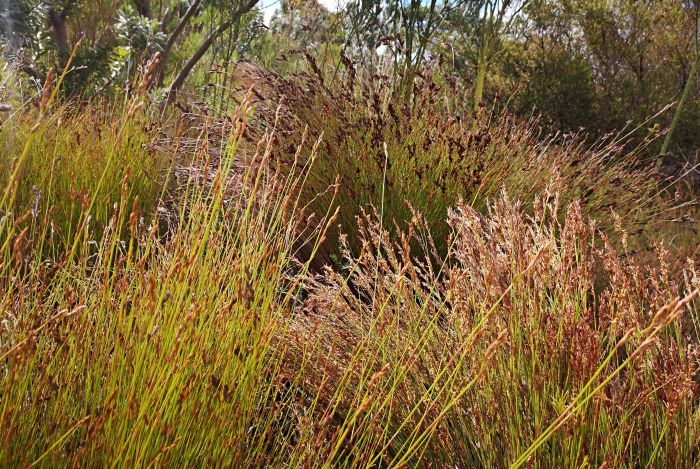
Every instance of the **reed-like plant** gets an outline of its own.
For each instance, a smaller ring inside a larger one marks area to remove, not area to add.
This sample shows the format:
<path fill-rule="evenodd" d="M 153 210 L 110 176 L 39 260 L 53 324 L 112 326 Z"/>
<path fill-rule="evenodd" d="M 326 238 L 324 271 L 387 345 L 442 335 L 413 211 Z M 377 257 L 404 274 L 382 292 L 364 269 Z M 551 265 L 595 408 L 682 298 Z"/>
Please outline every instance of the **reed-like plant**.
<path fill-rule="evenodd" d="M 615 226 L 614 211 L 632 236 L 654 226 L 654 220 L 669 207 L 669 200 L 659 197 L 661 180 L 651 165 L 641 164 L 644 147 L 630 148 L 625 134 L 610 136 L 598 142 L 587 142 L 584 135 L 540 135 L 535 121 L 526 122 L 508 115 L 483 116 L 476 122 L 454 106 L 450 86 L 441 83 L 427 71 L 417 80 L 410 101 L 397 91 L 391 77 L 365 75 L 347 63 L 347 82 L 325 85 L 319 76 L 301 75 L 287 79 L 245 63 L 238 66 L 237 82 L 242 90 L 255 89 L 256 113 L 250 125 L 252 135 L 261 135 L 275 125 L 277 129 L 274 153 L 291 170 L 289 163 L 301 148 L 301 156 L 310 153 L 313 143 L 321 138 L 317 160 L 309 176 L 304 197 L 315 211 L 327 212 L 331 197 L 341 209 L 339 222 L 350 234 L 363 208 L 370 206 L 381 207 L 384 222 L 393 230 L 393 222 L 404 223 L 411 219 L 413 209 L 419 211 L 430 226 L 439 252 L 444 255 L 447 249 L 445 242 L 450 231 L 447 221 L 448 209 L 462 199 L 483 214 L 490 202 L 504 190 L 530 207 L 535 195 L 547 191 L 560 194 L 563 207 L 570 202 L 579 201 L 583 212 L 597 220 L 601 229 L 608 231 Z M 316 261 L 321 264 L 337 254 L 337 243 L 329 243 Z M 351 236 L 349 243 L 356 255 L 361 247 Z M 282 119 L 275 120 L 280 104 Z"/>
<path fill-rule="evenodd" d="M 278 105 L 264 132 L 256 120 L 266 116 L 250 90 L 237 112 L 225 121 L 200 120 L 174 139 L 175 146 L 143 143 L 153 134 L 138 127 L 141 111 L 130 103 L 114 133 L 89 124 L 88 114 L 44 108 L 38 125 L 27 127 L 28 137 L 0 208 L 0 465 L 53 467 L 154 466 L 315 467 L 404 467 L 605 466 L 693 467 L 699 463 L 697 302 L 700 274 L 692 261 L 676 270 L 662 245 L 656 246 L 657 263 L 645 265 L 626 255 L 628 228 L 660 208 L 638 206 L 632 195 L 616 195 L 613 175 L 642 184 L 635 194 L 647 194 L 654 186 L 629 167 L 608 164 L 611 148 L 589 151 L 537 144 L 533 135 L 510 121 L 496 138 L 483 129 L 479 142 L 448 126 L 445 135 L 472 139 L 464 160 L 452 160 L 455 175 L 480 155 L 493 166 L 476 170 L 482 182 L 443 201 L 445 223 L 429 203 L 433 199 L 406 170 L 416 161 L 399 155 L 418 127 L 379 127 L 400 133 L 393 141 L 387 132 L 376 142 L 327 134 L 345 150 L 381 148 L 375 169 L 366 169 L 380 195 L 352 196 L 363 180 L 352 160 L 338 153 L 337 173 L 328 173 L 327 146 L 312 133 L 290 135 L 288 107 Z M 37 168 L 42 154 L 55 155 L 68 149 L 60 120 L 86 134 L 76 146 L 76 178 L 56 166 L 48 179 Z M 65 183 L 85 177 L 85 202 L 65 211 Z M 328 242 L 338 242 L 343 259 L 334 266 L 311 265 Z M 424 161 L 450 139 L 423 128 Z M 41 187 L 42 203 L 24 212 L 32 186 Z M 519 147 L 526 155 L 510 164 L 493 158 Z M 611 215 L 598 226 L 589 218 L 591 206 Z M 443 151 L 437 169 L 448 175 L 451 151 Z M 568 154 L 590 156 L 593 162 L 558 162 Z M 401 123 L 434 122 L 430 114 L 416 114 Z M 619 215 L 597 204 L 616 196 Z M 55 243 L 57 226 L 72 227 L 71 235 Z M 347 234 L 333 240 L 338 219 Z M 90 167 L 86 158 L 90 151 L 98 153 Z M 600 188 L 584 178 L 600 176 Z M 402 194 L 416 207 L 396 200 Z M 398 193 L 389 183 L 406 185 Z M 530 195 L 522 202 L 511 193 Z"/>

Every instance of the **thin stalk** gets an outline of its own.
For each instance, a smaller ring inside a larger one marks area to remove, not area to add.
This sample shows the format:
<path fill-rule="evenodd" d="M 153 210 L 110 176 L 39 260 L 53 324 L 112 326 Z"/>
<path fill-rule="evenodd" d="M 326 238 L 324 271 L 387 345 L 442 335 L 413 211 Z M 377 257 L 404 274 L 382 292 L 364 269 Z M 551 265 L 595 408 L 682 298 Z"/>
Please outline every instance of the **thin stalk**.
<path fill-rule="evenodd" d="M 661 165 L 661 159 L 667 152 L 671 142 L 673 134 L 678 123 L 686 102 L 690 93 L 690 90 L 694 83 L 700 61 L 700 56 L 699 54 L 694 63 L 684 88 L 683 93 L 678 103 L 669 129 L 666 135 L 659 154 L 656 161 L 656 168 L 659 169 Z"/>

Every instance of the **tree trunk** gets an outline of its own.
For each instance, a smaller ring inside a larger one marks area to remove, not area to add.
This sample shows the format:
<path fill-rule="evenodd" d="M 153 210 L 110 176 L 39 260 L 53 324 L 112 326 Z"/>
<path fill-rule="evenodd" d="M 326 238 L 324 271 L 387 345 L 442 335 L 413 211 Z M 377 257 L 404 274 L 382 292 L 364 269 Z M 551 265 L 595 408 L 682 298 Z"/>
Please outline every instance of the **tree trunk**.
<path fill-rule="evenodd" d="M 671 142 L 673 133 L 677 125 L 685 103 L 690 93 L 690 90 L 694 84 L 695 78 L 700 60 L 700 56 L 698 56 L 690 72 L 681 97 L 677 105 L 670 127 L 662 145 L 659 156 L 657 157 L 656 164 L 657 170 L 661 165 L 661 157 L 667 152 Z"/>
<path fill-rule="evenodd" d="M 52 37 L 61 57 L 61 62 L 69 56 L 70 52 L 68 42 L 65 14 L 53 8 L 50 8 L 48 13 L 52 31 Z"/>
<path fill-rule="evenodd" d="M 166 104 L 171 104 L 174 100 L 177 93 L 184 83 L 194 67 L 204 55 L 219 35 L 221 34 L 233 24 L 233 18 L 223 23 L 213 31 L 207 37 L 195 52 L 188 60 L 181 69 L 173 81 L 169 89 Z"/>
<path fill-rule="evenodd" d="M 474 103 L 474 111 L 475 117 L 479 114 L 482 104 L 485 85 L 487 69 L 487 62 L 485 57 L 479 57 L 477 65 L 477 71 L 475 83 L 474 96 L 473 95 Z"/>
<path fill-rule="evenodd" d="M 478 118 L 481 110 L 487 73 L 489 48 L 491 37 L 489 33 L 493 23 L 493 9 L 489 10 L 490 3 L 486 2 L 483 6 L 484 10 L 484 16 L 477 57 L 476 72 L 473 102 L 474 119 L 473 130 L 476 131 Z"/>
<path fill-rule="evenodd" d="M 135 7 L 140 15 L 146 18 L 151 18 L 151 0 L 134 0 Z"/>

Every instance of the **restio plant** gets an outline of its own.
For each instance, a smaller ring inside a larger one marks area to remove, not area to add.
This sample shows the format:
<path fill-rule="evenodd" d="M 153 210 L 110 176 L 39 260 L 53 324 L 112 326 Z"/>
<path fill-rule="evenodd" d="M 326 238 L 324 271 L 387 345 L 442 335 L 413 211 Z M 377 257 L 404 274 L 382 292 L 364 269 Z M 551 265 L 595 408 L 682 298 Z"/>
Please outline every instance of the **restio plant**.
<path fill-rule="evenodd" d="M 285 171 L 296 171 L 291 163 L 295 158 L 304 162 L 313 151 L 317 158 L 309 173 L 303 196 L 313 211 L 324 213 L 330 209 L 331 198 L 340 209 L 339 224 L 351 233 L 363 209 L 374 205 L 388 228 L 408 222 L 414 210 L 420 212 L 433 233 L 438 251 L 444 255 L 447 249 L 448 209 L 462 200 L 483 214 L 490 202 L 504 190 L 513 198 L 520 200 L 531 210 L 533 195 L 547 192 L 560 194 L 561 208 L 574 201 L 579 201 L 583 213 L 596 219 L 600 229 L 608 232 L 621 222 L 633 237 L 653 226 L 659 215 L 670 208 L 669 201 L 660 196 L 661 179 L 651 166 L 640 163 L 647 143 L 630 149 L 626 134 L 616 134 L 595 142 L 586 141 L 585 135 L 566 134 L 541 135 L 536 122 L 527 121 L 499 112 L 476 120 L 458 111 L 449 85 L 426 69 L 417 81 L 410 99 L 406 99 L 392 77 L 367 74 L 345 59 L 345 79 L 328 84 L 308 54 L 311 74 L 300 73 L 290 79 L 243 62 L 237 66 L 236 81 L 240 95 L 253 89 L 256 115 L 251 122 L 249 146 L 267 132 L 275 132 L 274 153 Z M 332 242 L 327 244 L 316 261 L 322 263 L 337 255 L 338 245 Z M 357 255 L 361 246 L 353 236 L 347 242 Z"/>
<path fill-rule="evenodd" d="M 25 146 L 11 167 L 0 220 L 0 462 L 7 466 L 187 466 L 394 467 L 444 465 L 463 467 L 621 465 L 692 467 L 698 463 L 697 329 L 699 273 L 692 261 L 672 272 L 667 252 L 658 245 L 656 264 L 642 264 L 613 247 L 612 237 L 627 240 L 622 214 L 605 233 L 585 214 L 585 204 L 553 192 L 518 198 L 490 185 L 479 197 L 466 192 L 446 206 L 444 226 L 426 200 L 407 206 L 391 202 L 390 169 L 382 170 L 384 195 L 375 207 L 350 201 L 342 176 L 326 195 L 328 202 L 317 206 L 310 192 L 322 186 L 323 138 L 309 152 L 303 144 L 284 148 L 286 108 L 279 106 L 268 130 L 251 144 L 261 112 L 252 89 L 227 121 L 199 119 L 185 131 L 166 129 L 175 145 L 132 143 L 154 138 L 136 101 L 127 105 L 118 128 L 87 127 L 88 114 L 42 106 L 34 126 L 24 125 Z M 354 225 L 342 224 L 339 267 L 313 265 L 348 208 L 359 212 Z M 38 168 L 41 155 L 61 153 L 76 130 L 85 133 L 75 145 L 71 172 L 57 164 L 47 178 Z M 86 201 L 66 211 L 65 183 L 97 174 L 97 184 L 85 186 Z M 51 242 L 58 226 L 74 226 L 79 223 L 61 244 Z M 41 188 L 41 204 L 24 212 L 33 186 Z M 122 143 L 111 148 L 100 137 L 117 131 Z M 531 135 L 507 141 L 530 148 Z M 391 156 L 393 147 L 384 138 L 379 147 Z M 7 142 L 11 127 L 5 123 L 0 131 Z M 82 158 L 93 150 L 94 167 Z M 413 163 L 397 159 L 395 168 Z"/>

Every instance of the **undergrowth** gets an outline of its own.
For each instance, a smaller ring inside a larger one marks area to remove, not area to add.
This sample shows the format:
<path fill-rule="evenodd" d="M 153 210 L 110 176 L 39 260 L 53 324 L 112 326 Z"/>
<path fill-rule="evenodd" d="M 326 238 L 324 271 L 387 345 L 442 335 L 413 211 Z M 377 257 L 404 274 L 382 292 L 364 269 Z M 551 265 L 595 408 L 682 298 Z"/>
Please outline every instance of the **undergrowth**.
<path fill-rule="evenodd" d="M 363 115 L 351 106 L 348 117 L 309 115 L 306 138 L 288 109 L 319 111 L 289 99 L 268 118 L 252 90 L 234 115 L 223 121 L 201 120 L 169 140 L 156 138 L 135 104 L 113 120 L 94 111 L 52 110 L 50 99 L 40 107 L 32 125 L 26 115 L 0 129 L 3 141 L 19 156 L 2 172 L 7 182 L 0 212 L 0 462 L 4 466 L 104 466 L 505 467 L 639 466 L 692 467 L 700 463 L 697 327 L 700 274 L 692 259 L 676 263 L 660 243 L 654 249 L 655 263 L 644 263 L 626 254 L 631 234 L 665 206 L 644 204 L 659 190 L 653 178 L 627 161 L 614 142 L 585 150 L 581 141 L 567 145 L 538 142 L 531 128 L 506 120 L 472 131 L 472 123 L 451 122 L 424 103 L 394 113 L 386 103 Z M 334 266 L 314 261 L 331 252 L 343 257 Z M 444 179 L 445 193 L 432 194 Z"/>

